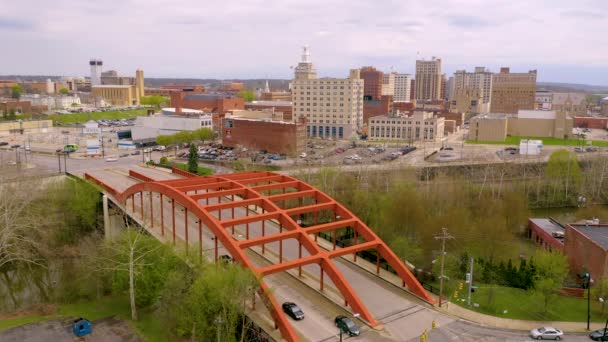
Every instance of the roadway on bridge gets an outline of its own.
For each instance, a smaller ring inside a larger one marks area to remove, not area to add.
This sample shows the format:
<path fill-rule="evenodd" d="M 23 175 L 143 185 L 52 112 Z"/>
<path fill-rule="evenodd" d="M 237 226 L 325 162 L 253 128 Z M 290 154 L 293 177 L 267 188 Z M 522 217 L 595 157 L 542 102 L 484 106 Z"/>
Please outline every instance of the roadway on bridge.
<path fill-rule="evenodd" d="M 431 341 L 525 341 L 529 339 L 526 332 L 489 328 L 459 320 L 431 309 L 409 294 L 345 260 L 350 256 L 334 259 L 335 263 L 371 313 L 383 324 L 385 330 L 377 331 L 365 326 L 361 336 L 353 339 L 360 341 L 418 341 L 421 333 L 425 330 L 430 330 L 431 321 L 435 320 L 439 327 L 431 332 Z M 324 295 L 318 292 L 319 276 L 319 267 L 315 265 L 303 266 L 303 277 L 299 278 L 293 273 L 284 272 L 264 277 L 278 302 L 293 301 L 302 307 L 306 315 L 306 319 L 296 322 L 289 320 L 303 340 L 316 341 L 334 341 L 338 340 L 332 317 L 347 312 L 341 305 L 337 290 L 326 275 Z M 279 242 L 266 244 L 266 252 L 263 256 L 259 251 L 248 250 L 248 255 L 256 267 L 262 267 L 278 262 Z M 110 185 L 121 187 L 138 182 L 119 168 L 118 173 L 108 169 L 97 174 Z M 214 249 L 213 233 L 204 227 L 202 241 L 203 249 L 207 257 L 213 259 Z M 283 244 L 283 261 L 297 258 L 298 245 L 296 240 L 285 240 Z M 178 241 L 185 241 L 184 213 L 177 205 L 176 214 L 176 237 Z M 188 241 L 193 242 L 198 240 L 198 229 L 197 218 L 189 213 Z M 175 175 L 147 168 L 141 168 L 136 170 L 155 179 L 166 179 Z M 171 241 L 169 217 L 171 217 L 170 205 L 164 204 L 163 209 L 165 220 L 165 240 Z M 260 223 L 249 223 L 249 238 L 261 236 Z M 266 221 L 266 235 L 279 232 L 279 227 L 271 221 Z M 246 233 L 244 225 L 235 228 L 234 239 L 243 239 Z M 160 221 L 156 217 L 152 234 L 160 236 Z M 587 340 L 587 336 L 571 335 L 566 340 L 575 341 Z M 244 208 L 236 208 L 235 217 L 245 216 L 246 212 Z M 160 211 L 160 198 L 153 202 L 155 213 Z M 222 218 L 229 218 L 231 214 L 230 208 L 222 211 Z M 135 200 L 135 215 L 140 215 L 139 200 Z M 147 209 L 148 197 L 144 197 L 144 214 L 148 213 Z M 220 242 L 218 255 L 227 254 Z M 260 303 L 255 309 L 264 311 L 269 316 L 265 308 Z M 126 206 L 129 211 L 131 207 L 130 201 Z M 198 252 L 192 245 L 191 252 Z"/>

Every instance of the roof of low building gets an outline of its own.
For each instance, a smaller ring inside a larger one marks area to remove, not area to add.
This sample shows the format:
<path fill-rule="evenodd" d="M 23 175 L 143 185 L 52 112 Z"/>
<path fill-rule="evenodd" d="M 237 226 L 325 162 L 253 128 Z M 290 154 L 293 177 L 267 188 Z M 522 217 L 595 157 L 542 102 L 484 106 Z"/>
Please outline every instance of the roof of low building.
<path fill-rule="evenodd" d="M 549 218 L 530 218 L 529 220 L 537 226 L 550 234 L 554 233 L 564 233 L 565 229 L 563 226 L 554 220 Z"/>
<path fill-rule="evenodd" d="M 570 226 L 578 231 L 597 244 L 604 249 L 608 251 L 608 225 L 602 224 L 570 224 Z"/>

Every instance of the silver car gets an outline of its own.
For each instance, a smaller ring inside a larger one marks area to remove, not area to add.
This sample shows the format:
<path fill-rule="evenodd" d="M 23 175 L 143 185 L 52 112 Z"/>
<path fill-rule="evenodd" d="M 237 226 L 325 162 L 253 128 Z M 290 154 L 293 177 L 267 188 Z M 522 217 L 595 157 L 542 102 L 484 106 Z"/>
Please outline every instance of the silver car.
<path fill-rule="evenodd" d="M 563 336 L 563 331 L 560 330 L 552 327 L 542 327 L 540 328 L 534 329 L 530 331 L 530 335 L 533 339 L 542 340 L 560 340 Z"/>

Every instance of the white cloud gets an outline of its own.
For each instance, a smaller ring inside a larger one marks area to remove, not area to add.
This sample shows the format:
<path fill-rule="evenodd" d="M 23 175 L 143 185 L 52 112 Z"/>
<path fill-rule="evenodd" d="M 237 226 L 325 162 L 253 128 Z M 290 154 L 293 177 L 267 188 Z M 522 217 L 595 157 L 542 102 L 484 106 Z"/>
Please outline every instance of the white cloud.
<path fill-rule="evenodd" d="M 369 64 L 411 73 L 418 50 L 422 56 L 441 56 L 447 72 L 463 67 L 511 65 L 526 69 L 538 68 L 541 79 L 560 80 L 560 75 L 551 67 L 551 74 L 543 74 L 543 67 L 560 65 L 574 70 L 578 67 L 604 71 L 588 73 L 579 80 L 569 79 L 564 81 L 597 82 L 608 78 L 608 47 L 606 5 L 604 0 L 582 0 L 575 3 L 569 0 L 447 0 L 427 1 L 401 0 L 385 1 L 363 0 L 253 0 L 233 1 L 155 0 L 55 0 L 10 1 L 0 7 L 0 39 L 11 51 L 0 54 L 0 74 L 86 74 L 88 57 L 102 57 L 106 66 L 130 75 L 138 67 L 144 68 L 148 76 L 203 77 L 291 77 L 289 66 L 297 64 L 301 45 L 310 44 L 314 62 L 320 75 L 346 75 L 348 68 Z"/>

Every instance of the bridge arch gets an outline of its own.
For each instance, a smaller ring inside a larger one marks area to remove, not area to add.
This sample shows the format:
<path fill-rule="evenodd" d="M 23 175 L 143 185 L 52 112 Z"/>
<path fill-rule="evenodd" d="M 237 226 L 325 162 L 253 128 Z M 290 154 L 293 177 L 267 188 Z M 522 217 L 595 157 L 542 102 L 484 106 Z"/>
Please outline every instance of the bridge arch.
<path fill-rule="evenodd" d="M 320 285 L 323 291 L 323 275 L 327 274 L 348 305 L 373 327 L 380 324 L 371 314 L 331 259 L 354 253 L 355 260 L 358 252 L 373 249 L 394 269 L 410 292 L 429 303 L 435 302 L 403 263 L 375 233 L 349 210 L 329 196 L 309 184 L 292 177 L 271 172 L 254 171 L 216 176 L 199 177 L 185 172 L 173 171 L 188 178 L 183 179 L 158 181 L 134 171 L 130 171 L 130 176 L 142 181 L 120 192 L 93 176 L 85 174 L 86 178 L 100 185 L 128 210 L 127 202 L 131 201 L 131 212 L 137 216 L 135 198 L 139 195 L 139 210 L 143 222 L 148 214 L 153 228 L 155 218 L 152 193 L 159 193 L 160 201 L 161 229 L 163 229 L 163 198 L 170 199 L 173 206 L 173 222 L 175 222 L 175 202 L 184 208 L 186 239 L 188 228 L 188 212 L 198 217 L 200 241 L 200 225 L 204 224 L 216 237 L 216 256 L 218 238 L 224 247 L 241 266 L 250 269 L 259 277 L 261 289 L 259 294 L 285 339 L 289 341 L 298 341 L 297 336 L 262 277 L 298 267 L 300 274 L 302 266 L 316 263 L 321 270 Z M 280 243 L 279 263 L 257 269 L 243 250 L 256 246 L 263 246 L 274 242 Z M 336 231 L 348 227 L 354 231 L 354 244 L 336 249 Z M 283 240 L 294 239 L 298 242 L 299 252 L 298 258 L 283 262 Z M 322 249 L 316 242 L 318 234 L 328 232 L 333 233 L 333 250 Z M 246 239 L 237 239 L 226 230 L 239 225 L 247 225 Z M 249 223 L 261 222 L 262 237 L 249 238 Z M 264 224 L 268 219 L 279 225 L 279 233 L 264 235 Z M 314 217 L 314 224 L 305 228 L 302 224 L 301 218 L 306 215 Z M 235 208 L 246 208 L 244 217 L 235 218 Z M 319 213 L 328 214 L 329 222 L 317 223 Z M 232 214 L 230 219 L 222 219 L 222 212 L 230 210 Z M 144 193 L 150 193 L 149 201 L 144 201 Z M 309 253 L 302 258 L 302 246 Z M 379 272 L 379 262 L 375 271 Z"/>

